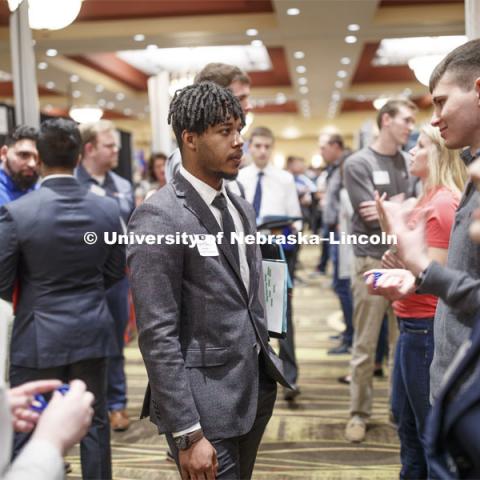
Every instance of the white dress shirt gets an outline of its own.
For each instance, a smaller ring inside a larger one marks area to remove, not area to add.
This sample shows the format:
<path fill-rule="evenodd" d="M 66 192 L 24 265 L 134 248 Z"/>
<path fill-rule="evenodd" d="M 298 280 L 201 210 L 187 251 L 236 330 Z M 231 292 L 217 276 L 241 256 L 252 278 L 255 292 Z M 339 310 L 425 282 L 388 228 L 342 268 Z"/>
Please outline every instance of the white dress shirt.
<path fill-rule="evenodd" d="M 262 196 L 259 215 L 260 219 L 270 215 L 281 216 L 301 217 L 302 216 L 295 183 L 293 175 L 286 171 L 269 164 L 263 169 L 262 186 Z M 244 187 L 245 191 L 246 200 L 252 204 L 254 199 L 256 189 L 258 180 L 258 174 L 261 170 L 253 163 L 248 166 L 240 170 L 239 174 L 237 178 Z M 295 222 L 295 226 L 297 230 L 301 230 L 301 222 Z"/>

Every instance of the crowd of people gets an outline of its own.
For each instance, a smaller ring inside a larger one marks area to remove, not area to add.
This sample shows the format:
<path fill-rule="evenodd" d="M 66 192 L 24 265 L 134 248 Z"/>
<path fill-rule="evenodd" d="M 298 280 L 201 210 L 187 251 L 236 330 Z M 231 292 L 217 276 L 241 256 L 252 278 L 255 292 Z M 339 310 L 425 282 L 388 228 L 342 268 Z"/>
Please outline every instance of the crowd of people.
<path fill-rule="evenodd" d="M 10 390 L 0 380 L 0 419 L 4 449 L 0 453 L 0 478 L 62 479 L 66 468 L 61 456 L 78 441 L 84 479 L 112 479 L 110 430 L 125 431 L 130 426 L 123 352 L 126 326 L 134 309 L 140 349 L 149 378 L 141 417 L 148 417 L 165 436 L 182 478 L 251 478 L 258 448 L 275 404 L 278 383 L 287 402 L 295 402 L 301 393 L 295 348 L 293 296 L 299 282 L 296 273 L 300 245 L 293 244 L 262 246 L 228 241 L 232 234 L 255 234 L 258 227 L 288 236 L 309 229 L 335 241 L 345 232 L 370 239 L 384 232 L 395 235 L 397 244 L 323 242 L 317 273 L 324 274 L 331 259 L 333 286 L 346 326 L 329 355 L 351 355 L 350 372 L 339 379 L 350 387 L 350 415 L 345 428 L 346 441 L 364 442 L 373 408 L 373 375 L 383 375 L 382 358 L 389 352 L 390 410 L 400 438 L 401 478 L 478 478 L 480 474 L 476 422 L 480 392 L 477 385 L 480 333 L 476 323 L 480 305 L 480 211 L 479 207 L 480 157 L 480 40 L 471 41 L 453 50 L 435 69 L 429 82 L 435 111 L 430 125 L 416 126 L 417 106 L 407 99 L 390 99 L 377 113 L 378 134 L 372 143 L 352 153 L 339 133 L 320 135 L 318 149 L 326 165 L 322 173 L 308 169 L 303 158 L 291 154 L 284 170 L 272 163 L 276 137 L 268 126 L 257 126 L 249 132 L 247 145 L 241 134 L 250 108 L 250 77 L 238 67 L 218 63 L 206 65 L 191 84 L 175 93 L 168 116 L 178 147 L 174 152 L 152 153 L 143 179 L 136 185 L 114 172 L 119 160 L 119 137 L 110 121 L 78 125 L 64 118 L 45 120 L 38 130 L 22 125 L 9 134 L 0 152 L 0 314 L 12 331 L 1 330 L 9 355 L 0 361 L 6 367 Z M 271 347 L 264 306 L 262 262 L 265 258 L 283 261 L 288 272 L 285 311 L 286 334 L 279 340 L 279 356 Z M 197 239 L 194 249 L 181 243 L 143 242 L 124 244 L 107 242 L 104 233 L 164 236 L 185 233 Z M 32 409 L 39 393 L 49 400 L 44 411 Z M 405 149 L 416 129 L 418 141 L 408 153 Z"/>

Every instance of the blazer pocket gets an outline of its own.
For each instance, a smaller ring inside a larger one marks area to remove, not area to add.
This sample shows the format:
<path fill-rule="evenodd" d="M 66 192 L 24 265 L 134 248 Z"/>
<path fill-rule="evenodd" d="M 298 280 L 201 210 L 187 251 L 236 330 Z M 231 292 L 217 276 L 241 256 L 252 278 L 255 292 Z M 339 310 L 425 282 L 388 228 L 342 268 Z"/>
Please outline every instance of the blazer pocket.
<path fill-rule="evenodd" d="M 224 365 L 228 359 L 228 350 L 225 348 L 220 348 L 216 348 L 196 349 L 190 349 L 185 352 L 185 356 L 184 358 L 186 368 L 205 367 L 211 367 Z"/>

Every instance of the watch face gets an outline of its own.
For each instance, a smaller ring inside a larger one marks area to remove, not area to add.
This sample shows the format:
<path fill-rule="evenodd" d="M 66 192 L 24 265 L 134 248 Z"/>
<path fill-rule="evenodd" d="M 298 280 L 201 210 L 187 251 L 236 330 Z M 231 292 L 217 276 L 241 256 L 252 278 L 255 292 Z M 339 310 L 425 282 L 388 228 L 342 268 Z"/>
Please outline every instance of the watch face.
<path fill-rule="evenodd" d="M 182 436 L 175 438 L 175 442 L 178 449 L 183 450 L 184 450 L 187 448 L 188 438 L 186 435 L 182 435 Z"/>

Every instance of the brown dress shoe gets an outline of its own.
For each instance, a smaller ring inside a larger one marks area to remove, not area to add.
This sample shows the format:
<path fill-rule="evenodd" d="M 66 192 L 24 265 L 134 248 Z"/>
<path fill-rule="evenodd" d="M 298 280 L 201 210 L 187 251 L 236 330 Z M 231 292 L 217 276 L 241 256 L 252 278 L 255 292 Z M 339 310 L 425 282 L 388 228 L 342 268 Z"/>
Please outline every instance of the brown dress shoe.
<path fill-rule="evenodd" d="M 109 415 L 110 419 L 110 424 L 113 431 L 119 432 L 126 431 L 130 425 L 130 421 L 127 413 L 125 409 L 121 410 L 111 411 Z"/>

